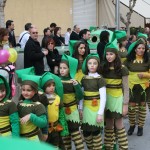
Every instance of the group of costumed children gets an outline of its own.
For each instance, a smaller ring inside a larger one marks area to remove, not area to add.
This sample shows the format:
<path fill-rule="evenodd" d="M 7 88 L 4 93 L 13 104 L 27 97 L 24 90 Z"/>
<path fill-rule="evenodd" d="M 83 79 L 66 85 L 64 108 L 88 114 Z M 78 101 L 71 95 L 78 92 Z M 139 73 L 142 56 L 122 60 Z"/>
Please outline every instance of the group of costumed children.
<path fill-rule="evenodd" d="M 135 117 L 136 113 L 135 108 L 137 102 L 139 105 L 139 111 L 138 134 L 139 136 L 143 134 L 143 128 L 146 115 L 146 106 L 145 102 L 150 76 L 149 70 L 150 66 L 146 52 L 145 45 L 145 41 L 139 38 L 136 42 L 132 43 L 129 49 L 127 57 L 124 63 L 126 65 L 122 65 L 118 51 L 119 49 L 116 40 L 114 40 L 106 45 L 104 53 L 104 63 L 100 65 L 100 60 L 98 55 L 92 53 L 84 57 L 85 51 L 85 44 L 81 42 L 76 42 L 78 54 L 73 58 L 74 56 L 63 55 L 59 67 L 60 76 L 59 77 L 49 72 L 44 73 L 42 76 L 36 76 L 33 67 L 15 71 L 18 76 L 18 82 L 21 83 L 21 95 L 17 105 L 9 99 L 10 89 L 4 77 L 0 76 L 0 132 L 1 136 L 20 136 L 29 139 L 39 141 L 39 128 L 40 130 L 42 140 L 46 141 L 56 147 L 59 147 L 60 139 L 62 139 L 65 150 L 71 150 L 72 145 L 71 141 L 74 141 L 76 150 L 84 150 L 83 137 L 89 150 L 99 150 L 103 149 L 110 150 L 114 150 L 114 145 L 117 140 L 120 150 L 128 150 L 128 143 L 127 136 L 123 123 L 123 118 L 127 113 L 129 107 L 129 118 L 130 128 L 127 135 L 130 135 L 134 132 L 135 124 Z M 121 39 L 125 35 L 123 31 L 118 31 L 116 35 Z M 105 122 L 104 137 L 104 144 L 102 144 L 102 130 Z M 81 126 L 82 135 L 80 129 Z"/>

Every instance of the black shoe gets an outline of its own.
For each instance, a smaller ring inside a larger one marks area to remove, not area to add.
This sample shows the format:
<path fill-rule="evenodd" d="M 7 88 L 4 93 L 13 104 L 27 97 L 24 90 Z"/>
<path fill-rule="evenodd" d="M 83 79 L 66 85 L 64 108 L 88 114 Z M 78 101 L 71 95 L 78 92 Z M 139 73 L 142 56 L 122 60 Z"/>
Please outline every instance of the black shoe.
<path fill-rule="evenodd" d="M 142 136 L 143 134 L 143 127 L 138 127 L 137 137 L 138 136 Z"/>
<path fill-rule="evenodd" d="M 135 124 L 134 126 L 130 126 L 129 131 L 128 129 L 128 134 L 129 136 L 133 134 L 135 128 Z"/>

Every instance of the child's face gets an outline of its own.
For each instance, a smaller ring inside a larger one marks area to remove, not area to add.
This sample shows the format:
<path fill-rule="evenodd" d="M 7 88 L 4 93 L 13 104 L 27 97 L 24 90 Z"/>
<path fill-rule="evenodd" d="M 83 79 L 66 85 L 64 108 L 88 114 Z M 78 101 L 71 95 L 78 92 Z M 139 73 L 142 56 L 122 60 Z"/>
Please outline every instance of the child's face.
<path fill-rule="evenodd" d="M 36 92 L 34 91 L 30 85 L 23 85 L 22 88 L 22 92 L 21 90 L 22 96 L 26 99 L 30 99 L 34 96 Z"/>
<path fill-rule="evenodd" d="M 55 90 L 55 85 L 56 84 L 52 83 L 50 84 L 46 87 L 45 92 L 47 94 L 53 94 Z"/>
<path fill-rule="evenodd" d="M 98 65 L 98 61 L 95 59 L 89 59 L 87 63 L 87 66 L 90 73 L 94 73 L 97 72 Z"/>
<path fill-rule="evenodd" d="M 6 90 L 4 89 L 2 90 L 0 90 L 0 101 L 1 101 L 5 98 L 6 94 Z"/>
<path fill-rule="evenodd" d="M 64 63 L 60 63 L 60 69 L 59 67 L 60 75 L 66 77 L 69 75 L 69 70 L 68 66 Z"/>
<path fill-rule="evenodd" d="M 116 56 L 116 54 L 112 52 L 106 52 L 106 58 L 109 63 L 113 62 L 115 60 Z"/>

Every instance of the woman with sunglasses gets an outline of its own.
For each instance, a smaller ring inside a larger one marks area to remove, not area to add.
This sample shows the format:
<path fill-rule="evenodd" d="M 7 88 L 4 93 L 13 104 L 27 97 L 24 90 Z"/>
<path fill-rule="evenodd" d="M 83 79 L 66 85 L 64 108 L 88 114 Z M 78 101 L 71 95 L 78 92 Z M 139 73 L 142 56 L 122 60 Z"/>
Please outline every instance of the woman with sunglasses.
<path fill-rule="evenodd" d="M 59 53 L 57 49 L 55 49 L 55 43 L 53 39 L 51 38 L 47 38 L 47 40 L 45 42 L 45 48 L 48 49 L 48 55 L 46 56 L 47 60 L 48 67 L 50 68 L 50 72 L 55 73 L 53 74 L 58 74 L 58 67 L 61 59 L 61 55 L 60 57 Z"/>

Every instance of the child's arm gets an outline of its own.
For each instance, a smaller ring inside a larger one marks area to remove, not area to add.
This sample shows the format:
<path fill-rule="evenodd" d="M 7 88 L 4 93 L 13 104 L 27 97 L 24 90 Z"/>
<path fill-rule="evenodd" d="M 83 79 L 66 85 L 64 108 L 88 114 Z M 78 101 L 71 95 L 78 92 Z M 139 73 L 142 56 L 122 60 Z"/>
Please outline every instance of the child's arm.
<path fill-rule="evenodd" d="M 98 111 L 97 122 L 99 123 L 103 121 L 103 116 L 106 102 L 106 87 L 105 86 L 99 89 L 100 97 L 100 106 Z"/>
<path fill-rule="evenodd" d="M 30 115 L 30 121 L 34 123 L 32 124 L 34 124 L 38 127 L 43 128 L 47 126 L 47 119 L 46 115 L 44 115 L 38 116 L 32 113 Z"/>
<path fill-rule="evenodd" d="M 30 120 L 30 121 L 38 127 L 41 128 L 45 127 L 47 124 L 46 110 L 44 106 L 45 105 L 39 104 L 38 104 L 35 109 L 34 113 L 31 113 L 25 116 L 20 119 L 21 123 L 23 123 L 23 124 Z"/>
<path fill-rule="evenodd" d="M 122 77 L 123 91 L 123 97 L 124 95 L 123 104 L 123 110 L 122 115 L 125 116 L 127 114 L 128 110 L 129 94 L 129 90 L 128 81 L 128 76 L 124 76 Z"/>
<path fill-rule="evenodd" d="M 103 115 L 104 113 L 105 106 L 106 102 L 106 87 L 103 87 L 99 89 L 100 97 L 100 107 L 98 111 L 99 116 L 100 115 Z"/>
<path fill-rule="evenodd" d="M 43 141 L 46 141 L 47 138 L 46 137 L 48 136 L 48 132 L 49 124 L 47 122 L 47 125 L 45 127 L 41 128 L 41 131 L 43 135 Z M 46 117 L 48 121 L 48 115 L 46 110 Z M 47 108 L 46 109 L 47 111 Z"/>
<path fill-rule="evenodd" d="M 12 130 L 12 136 L 17 136 L 17 138 L 20 134 L 19 118 L 18 113 L 18 112 L 15 112 L 13 113 L 9 116 Z"/>
<path fill-rule="evenodd" d="M 83 99 L 83 93 L 80 85 L 76 80 L 72 79 L 71 79 L 73 83 L 75 91 L 75 94 L 78 101 L 82 99 Z"/>

